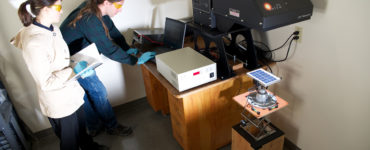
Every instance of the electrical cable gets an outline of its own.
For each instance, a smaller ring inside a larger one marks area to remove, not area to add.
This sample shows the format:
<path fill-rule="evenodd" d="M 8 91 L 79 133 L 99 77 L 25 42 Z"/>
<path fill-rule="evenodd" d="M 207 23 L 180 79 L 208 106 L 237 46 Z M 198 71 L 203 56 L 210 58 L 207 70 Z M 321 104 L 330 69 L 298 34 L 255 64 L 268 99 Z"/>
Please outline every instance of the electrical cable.
<path fill-rule="evenodd" d="M 279 45 L 279 47 L 272 50 L 270 48 L 268 45 L 262 42 L 258 41 L 254 41 L 252 42 L 257 43 L 263 46 L 265 48 L 262 48 L 258 46 L 256 47 L 259 47 L 260 51 L 271 53 L 272 54 L 268 56 L 270 57 L 264 56 L 264 57 L 269 60 L 275 62 L 281 62 L 287 60 L 287 58 L 289 55 L 290 49 L 292 42 L 298 40 L 299 38 L 299 31 L 294 31 L 280 47 Z M 274 54 L 273 52 L 282 48 L 286 45 L 289 40 L 290 40 L 288 48 L 286 57 L 284 59 L 278 60 L 273 60 L 273 54 Z M 265 49 L 267 50 L 264 50 Z"/>
<path fill-rule="evenodd" d="M 293 39 L 292 38 L 289 44 L 289 45 L 285 58 L 281 60 L 271 60 L 274 62 L 281 62 L 287 60 L 287 59 L 289 55 L 290 50 L 292 42 L 298 40 L 299 38 L 299 36 L 294 36 Z"/>
<path fill-rule="evenodd" d="M 272 52 L 280 49 L 286 45 L 286 44 L 289 40 L 294 34 L 291 34 L 288 39 L 284 42 L 284 44 L 279 47 L 272 50 L 269 51 Z"/>
<path fill-rule="evenodd" d="M 289 40 L 293 35 L 298 36 L 299 35 L 299 31 L 294 31 L 287 39 L 284 43 L 284 44 L 279 47 L 272 50 L 270 48 L 268 45 L 262 42 L 258 41 L 254 41 L 252 42 L 258 43 L 262 45 L 266 48 L 267 48 L 268 51 L 271 52 L 275 51 L 282 48 L 283 47 L 284 47 Z"/>
<path fill-rule="evenodd" d="M 269 52 L 270 50 L 269 46 L 262 42 L 257 41 L 253 41 L 253 42 L 258 43 L 265 47 L 266 48 L 267 48 L 266 52 Z"/>
<path fill-rule="evenodd" d="M 272 68 L 270 67 L 268 63 L 267 63 L 263 60 L 261 58 L 261 62 L 268 67 L 268 68 L 273 75 L 273 73 Z"/>

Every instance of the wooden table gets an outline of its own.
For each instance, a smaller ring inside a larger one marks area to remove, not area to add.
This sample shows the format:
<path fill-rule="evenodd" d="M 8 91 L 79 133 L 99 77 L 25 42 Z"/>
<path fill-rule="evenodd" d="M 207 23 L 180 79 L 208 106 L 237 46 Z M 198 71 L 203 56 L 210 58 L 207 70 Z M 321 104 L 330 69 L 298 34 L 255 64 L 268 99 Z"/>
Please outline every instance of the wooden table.
<path fill-rule="evenodd" d="M 247 70 L 241 67 L 241 64 L 233 68 L 236 74 L 234 77 L 224 80 L 217 80 L 180 93 L 157 71 L 155 63 L 148 62 L 141 66 L 148 101 L 155 111 L 160 111 L 164 114 L 171 113 L 171 120 L 173 135 L 184 150 L 195 150 L 199 149 L 203 150 L 216 149 L 231 143 L 231 132 L 232 126 L 239 123 L 242 118 L 240 114 L 242 112 L 243 108 L 233 100 L 233 97 L 247 91 L 253 84 L 252 79 L 245 74 Z"/>

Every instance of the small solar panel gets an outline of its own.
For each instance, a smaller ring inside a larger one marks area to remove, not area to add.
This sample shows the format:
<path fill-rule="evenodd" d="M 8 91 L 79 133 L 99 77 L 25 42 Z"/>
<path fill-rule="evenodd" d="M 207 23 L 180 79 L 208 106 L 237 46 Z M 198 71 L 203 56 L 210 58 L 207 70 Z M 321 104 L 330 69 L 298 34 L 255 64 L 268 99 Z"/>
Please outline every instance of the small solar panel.
<path fill-rule="evenodd" d="M 275 83 L 279 82 L 281 79 L 278 77 L 264 70 L 265 69 L 260 68 L 260 69 L 255 70 L 247 73 L 247 75 L 256 80 L 265 87 L 266 87 Z"/>

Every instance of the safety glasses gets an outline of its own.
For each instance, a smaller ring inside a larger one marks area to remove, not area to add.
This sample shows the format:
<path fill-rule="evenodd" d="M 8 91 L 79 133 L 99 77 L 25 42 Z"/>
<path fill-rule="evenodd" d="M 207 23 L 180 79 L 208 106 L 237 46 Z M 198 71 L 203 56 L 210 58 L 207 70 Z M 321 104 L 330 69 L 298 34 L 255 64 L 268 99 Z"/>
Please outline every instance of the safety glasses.
<path fill-rule="evenodd" d="M 123 4 L 119 4 L 118 2 L 113 2 L 113 4 L 116 9 L 120 9 L 121 8 Z"/>
<path fill-rule="evenodd" d="M 62 5 L 53 5 L 49 6 L 49 7 L 54 9 L 59 12 L 61 11 L 62 7 Z"/>

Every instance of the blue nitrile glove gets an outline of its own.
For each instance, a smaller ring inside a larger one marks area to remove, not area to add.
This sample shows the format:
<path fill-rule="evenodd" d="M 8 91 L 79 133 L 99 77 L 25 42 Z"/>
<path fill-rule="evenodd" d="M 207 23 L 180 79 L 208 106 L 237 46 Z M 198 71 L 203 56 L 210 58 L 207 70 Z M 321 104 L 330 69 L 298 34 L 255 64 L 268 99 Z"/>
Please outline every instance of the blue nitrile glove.
<path fill-rule="evenodd" d="M 138 60 L 137 64 L 142 64 L 155 57 L 156 53 L 154 52 L 146 52 L 142 54 Z"/>
<path fill-rule="evenodd" d="M 73 69 L 73 71 L 77 74 L 87 67 L 87 62 L 85 61 L 81 61 L 77 63 Z"/>
<path fill-rule="evenodd" d="M 89 69 L 85 71 L 81 74 L 81 78 L 83 79 L 87 77 L 91 76 L 95 74 L 95 71 L 91 69 Z"/>
<path fill-rule="evenodd" d="M 134 48 L 131 48 L 125 52 L 128 54 L 132 54 L 136 55 L 138 53 L 138 49 Z"/>
<path fill-rule="evenodd" d="M 85 61 L 80 61 L 80 63 L 79 61 L 73 69 L 73 71 L 77 74 L 87 67 L 87 62 Z M 87 70 L 81 74 L 82 79 L 83 78 L 93 75 L 95 72 L 94 70 L 90 69 Z"/>

